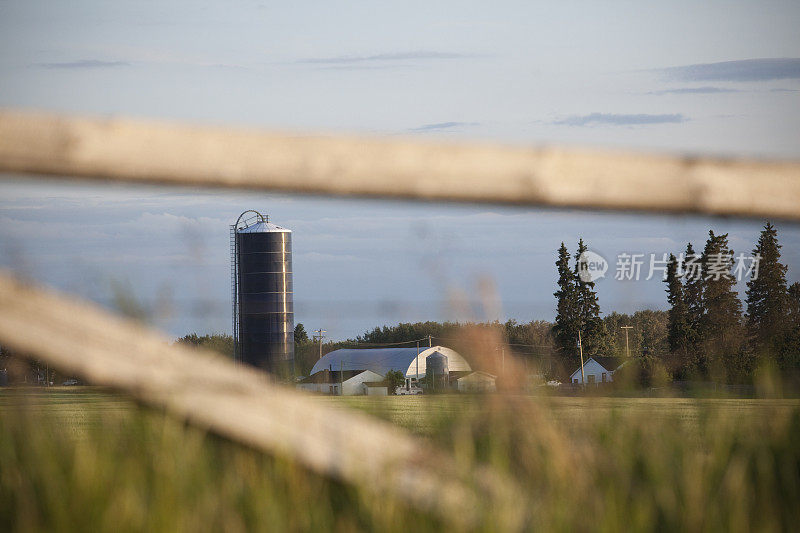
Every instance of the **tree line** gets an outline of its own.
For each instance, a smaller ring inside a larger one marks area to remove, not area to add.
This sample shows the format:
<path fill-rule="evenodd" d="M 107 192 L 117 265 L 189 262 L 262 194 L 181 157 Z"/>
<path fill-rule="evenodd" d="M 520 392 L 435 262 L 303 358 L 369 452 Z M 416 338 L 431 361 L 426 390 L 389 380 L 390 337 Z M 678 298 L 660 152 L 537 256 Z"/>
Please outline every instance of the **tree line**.
<path fill-rule="evenodd" d="M 588 249 L 582 238 L 573 257 L 562 242 L 557 255 L 558 289 L 554 294 L 557 301 L 557 315 L 553 330 L 556 348 L 562 359 L 574 368 L 579 362 L 578 338 L 581 334 L 584 359 L 596 355 L 619 355 L 619 332 L 622 325 L 635 326 L 630 330 L 638 342 L 646 334 L 647 340 L 630 352 L 640 357 L 640 367 L 663 365 L 672 379 L 726 381 L 732 383 L 750 383 L 758 369 L 770 365 L 780 370 L 785 378 L 796 378 L 800 372 L 800 283 L 786 284 L 787 267 L 782 263 L 777 230 L 767 221 L 752 252 L 748 269 L 741 268 L 743 256 L 737 261 L 726 234 L 716 234 L 711 230 L 702 252 L 697 253 L 690 242 L 681 255 L 669 254 L 664 280 L 669 308 L 665 315 L 650 310 L 647 321 L 641 315 L 638 325 L 630 323 L 615 312 L 601 320 L 595 283 L 582 273 L 581 256 Z M 743 274 L 748 278 L 744 307 L 736 289 L 737 275 Z"/>
<path fill-rule="evenodd" d="M 776 367 L 787 377 L 796 376 L 800 370 L 800 283 L 787 284 L 787 267 L 782 262 L 776 227 L 767 221 L 752 252 L 757 266 L 749 272 L 744 310 L 736 289 L 736 279 L 731 274 L 734 263 L 734 252 L 730 248 L 727 234 L 716 235 L 712 230 L 701 254 L 696 253 L 690 242 L 680 257 L 670 256 L 665 283 L 669 305 L 668 338 L 673 375 L 678 379 L 725 379 L 730 382 L 740 383 L 751 381 L 755 371 L 766 365 Z"/>

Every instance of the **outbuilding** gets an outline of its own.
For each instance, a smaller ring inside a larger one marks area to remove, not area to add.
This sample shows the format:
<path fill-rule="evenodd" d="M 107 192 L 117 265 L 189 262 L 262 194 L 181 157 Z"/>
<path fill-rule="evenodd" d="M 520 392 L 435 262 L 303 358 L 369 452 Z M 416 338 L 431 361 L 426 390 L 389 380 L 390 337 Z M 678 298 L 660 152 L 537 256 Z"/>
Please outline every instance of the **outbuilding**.
<path fill-rule="evenodd" d="M 365 395 L 369 393 L 367 383 L 383 382 L 383 376 L 369 370 L 360 370 L 330 371 L 326 369 L 315 373 L 310 376 L 300 381 L 297 385 L 297 389 L 330 395 Z"/>
<path fill-rule="evenodd" d="M 312 375 L 323 370 L 334 371 L 356 371 L 369 370 L 381 376 L 381 381 L 389 370 L 400 371 L 406 379 L 404 386 L 409 391 L 426 375 L 426 358 L 436 353 L 443 355 L 447 358 L 450 373 L 457 372 L 468 372 L 472 370 L 468 362 L 457 352 L 449 348 L 441 346 L 423 348 L 418 352 L 416 347 L 412 348 L 381 348 L 341 349 L 330 352 L 317 361 L 312 369 Z"/>
<path fill-rule="evenodd" d="M 586 384 L 591 385 L 595 385 L 613 382 L 613 374 L 621 365 L 623 361 L 615 357 L 605 357 L 595 356 L 588 359 L 584 364 L 583 373 L 586 379 Z M 570 377 L 570 383 L 576 385 L 583 384 L 580 366 Z"/>
<path fill-rule="evenodd" d="M 366 390 L 365 394 L 368 396 L 388 396 L 388 392 L 389 386 L 387 382 L 383 381 L 379 382 L 366 382 L 363 384 Z"/>
<path fill-rule="evenodd" d="M 457 387 L 459 392 L 496 392 L 496 376 L 482 371 L 475 371 L 457 379 Z"/>

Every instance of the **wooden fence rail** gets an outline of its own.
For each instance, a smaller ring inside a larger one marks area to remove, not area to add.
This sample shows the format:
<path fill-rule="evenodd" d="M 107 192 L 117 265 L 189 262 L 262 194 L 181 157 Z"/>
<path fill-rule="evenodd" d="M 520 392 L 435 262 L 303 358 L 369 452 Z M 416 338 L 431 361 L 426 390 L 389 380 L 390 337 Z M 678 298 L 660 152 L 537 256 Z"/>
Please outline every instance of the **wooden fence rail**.
<path fill-rule="evenodd" d="M 289 135 L 121 119 L 94 119 L 2 110 L 0 114 L 0 172 L 177 185 L 263 189 L 293 192 L 509 204 L 773 217 L 800 221 L 800 162 L 791 162 L 701 158 L 537 148 Z M 394 427 L 358 413 L 331 408 L 268 381 L 263 374 L 209 354 L 169 344 L 166 338 L 73 298 L 18 283 L 9 273 L 0 272 L 0 342 L 98 384 L 114 387 L 146 403 L 162 407 L 203 427 L 262 450 L 292 458 L 310 469 L 383 494 L 393 495 L 460 525 L 474 524 L 480 508 L 492 507 L 508 521 L 507 527 L 519 526 L 525 506 L 511 481 L 490 470 L 459 471 L 451 458 Z"/>
<path fill-rule="evenodd" d="M 746 160 L 573 150 L 550 147 L 527 148 L 472 144 L 450 144 L 403 140 L 382 140 L 337 136 L 304 136 L 125 119 L 94 119 L 2 110 L 0 114 L 0 171 L 137 182 L 276 190 L 289 192 L 565 207 L 696 213 L 800 220 L 800 162 Z"/>
<path fill-rule="evenodd" d="M 309 396 L 271 382 L 264 373 L 244 365 L 236 365 L 219 355 L 172 344 L 168 339 L 133 322 L 112 315 L 91 304 L 18 282 L 8 273 L 0 270 L 0 341 L 17 352 L 37 357 L 69 374 L 80 375 L 91 382 L 115 388 L 148 405 L 162 407 L 200 427 L 261 450 L 289 458 L 322 475 L 339 479 L 383 496 L 400 498 L 416 508 L 436 514 L 445 521 L 467 527 L 474 524 L 482 508 L 504 509 L 510 527 L 519 522 L 521 510 L 526 508 L 512 482 L 489 470 L 463 471 L 453 460 L 424 442 L 393 426 L 362 413 L 323 405 Z"/>

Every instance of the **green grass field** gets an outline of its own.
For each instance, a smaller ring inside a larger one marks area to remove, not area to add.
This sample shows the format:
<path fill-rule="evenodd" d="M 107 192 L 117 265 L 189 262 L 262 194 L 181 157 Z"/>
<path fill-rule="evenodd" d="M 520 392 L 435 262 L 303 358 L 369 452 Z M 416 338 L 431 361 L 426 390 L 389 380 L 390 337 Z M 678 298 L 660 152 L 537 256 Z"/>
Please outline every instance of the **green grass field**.
<path fill-rule="evenodd" d="M 89 429 L 98 426 L 103 419 L 125 417 L 135 410 L 136 406 L 132 401 L 99 388 L 91 387 L 31 387 L 29 388 L 10 388 L 0 389 L 0 416 L 23 412 L 51 415 L 62 423 L 64 428 L 77 434 L 84 433 Z"/>
<path fill-rule="evenodd" d="M 524 395 L 520 400 L 537 402 L 545 408 L 552 421 L 563 425 L 576 427 L 598 416 L 647 417 L 657 422 L 681 420 L 690 428 L 712 413 L 722 417 L 733 417 L 744 421 L 756 419 L 766 414 L 784 416 L 800 407 L 800 399 L 718 399 L 662 398 L 576 397 L 552 397 L 532 398 Z M 53 387 L 41 388 L 0 389 L 0 415 L 24 408 L 29 411 L 51 414 L 61 420 L 66 428 L 78 433 L 110 417 L 122 417 L 136 410 L 137 406 L 131 400 L 100 388 L 90 387 Z M 427 396 L 351 397 L 316 396 L 319 402 L 346 409 L 353 408 L 368 412 L 418 434 L 425 435 L 435 432 L 442 422 L 456 415 L 478 415 L 496 407 L 489 396 L 453 395 Z"/>
<path fill-rule="evenodd" d="M 465 467 L 484 464 L 512 478 L 531 505 L 523 511 L 525 529 L 568 531 L 603 530 L 782 531 L 798 529 L 800 515 L 800 400 L 570 397 L 486 396 L 445 395 L 413 397 L 317 397 L 318 402 L 344 409 L 356 408 L 387 420 L 431 441 Z M 86 387 L 55 387 L 48 389 L 0 389 L 0 531 L 200 531 L 439 530 L 453 525 L 364 491 L 316 476 L 284 458 L 273 458 L 188 426 L 180 421 L 103 390 Z M 479 530 L 501 530 L 504 518 L 492 509 L 482 509 Z"/>

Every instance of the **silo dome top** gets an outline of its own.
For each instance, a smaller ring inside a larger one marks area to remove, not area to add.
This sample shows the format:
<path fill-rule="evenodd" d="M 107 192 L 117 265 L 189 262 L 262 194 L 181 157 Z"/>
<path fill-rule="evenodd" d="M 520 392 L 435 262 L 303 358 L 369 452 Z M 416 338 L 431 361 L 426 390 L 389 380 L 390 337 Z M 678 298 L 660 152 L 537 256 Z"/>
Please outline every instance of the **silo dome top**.
<path fill-rule="evenodd" d="M 253 210 L 249 210 L 242 213 L 238 218 L 234 226 L 237 233 L 291 233 L 291 230 L 281 227 L 269 222 L 269 217 Z"/>
<path fill-rule="evenodd" d="M 280 232 L 284 232 L 291 233 L 291 230 L 281 227 L 269 222 L 259 222 L 243 228 L 239 228 L 237 233 L 261 233 Z"/>

